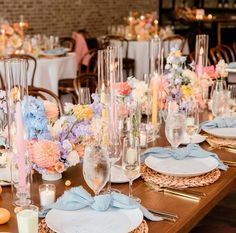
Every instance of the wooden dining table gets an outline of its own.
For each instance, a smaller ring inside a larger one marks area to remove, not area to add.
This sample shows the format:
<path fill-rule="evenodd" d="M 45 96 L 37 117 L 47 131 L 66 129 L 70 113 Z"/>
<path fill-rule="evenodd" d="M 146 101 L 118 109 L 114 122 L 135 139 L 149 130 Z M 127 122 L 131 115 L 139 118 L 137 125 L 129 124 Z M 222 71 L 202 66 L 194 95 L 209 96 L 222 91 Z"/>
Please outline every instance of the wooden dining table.
<path fill-rule="evenodd" d="M 133 186 L 133 194 L 141 199 L 141 203 L 144 207 L 154 209 L 154 210 L 166 212 L 178 215 L 178 220 L 175 222 L 162 221 L 158 222 L 147 221 L 149 229 L 149 233 L 172 233 L 177 232 L 181 233 L 188 232 L 202 219 L 210 212 L 212 208 L 216 206 L 229 192 L 236 183 L 236 167 L 229 167 L 227 171 L 222 171 L 219 180 L 212 184 L 204 187 L 192 188 L 191 189 L 206 193 L 206 197 L 204 197 L 199 201 L 161 192 L 155 192 L 151 190 L 145 185 L 143 180 L 140 178 L 134 181 Z M 82 169 L 82 164 L 78 165 L 70 168 L 62 174 L 63 176 L 61 180 L 51 182 L 42 180 L 41 175 L 36 173 L 33 176 L 33 182 L 31 186 L 31 195 L 32 203 L 40 207 L 39 202 L 38 186 L 43 183 L 52 183 L 56 185 L 56 193 L 58 198 L 64 191 L 69 189 L 72 187 L 81 185 L 92 194 L 92 192 L 86 184 L 83 178 Z M 0 225 L 0 232 L 17 232 L 17 227 L 16 216 L 14 212 L 13 198 L 13 194 L 10 186 L 5 186 L 0 197 L 0 208 L 7 208 L 11 213 L 11 217 L 8 223 Z M 236 161 L 236 154 L 226 151 L 220 149 L 212 150 L 217 153 L 220 158 L 225 160 Z M 162 127 L 160 131 L 160 137 L 154 142 L 149 144 L 149 147 L 156 146 L 167 146 L 169 145 L 164 135 L 164 127 Z M 123 184 L 112 184 L 112 187 L 118 189 L 124 194 L 128 194 L 128 183 Z M 209 146 L 206 141 L 200 145 L 205 149 L 208 150 Z M 210 115 L 207 113 L 202 114 L 202 119 L 207 119 Z M 71 186 L 65 186 L 65 181 L 71 180 Z"/>

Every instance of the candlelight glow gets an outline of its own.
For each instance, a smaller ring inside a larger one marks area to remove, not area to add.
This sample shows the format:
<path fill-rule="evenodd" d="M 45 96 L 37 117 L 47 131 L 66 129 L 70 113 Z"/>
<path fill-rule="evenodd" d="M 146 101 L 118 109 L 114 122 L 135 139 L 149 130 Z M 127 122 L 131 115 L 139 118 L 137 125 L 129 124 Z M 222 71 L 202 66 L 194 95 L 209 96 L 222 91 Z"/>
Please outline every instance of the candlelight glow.
<path fill-rule="evenodd" d="M 145 18 L 142 14 L 140 17 L 141 20 L 144 20 Z"/>
<path fill-rule="evenodd" d="M 213 18 L 212 14 L 209 14 L 208 17 L 209 21 L 210 20 Z"/>
<path fill-rule="evenodd" d="M 154 24 L 157 25 L 158 24 L 158 20 L 154 20 Z"/>
<path fill-rule="evenodd" d="M 130 23 L 133 19 L 133 17 L 131 15 L 129 18 Z"/>
<path fill-rule="evenodd" d="M 202 55 L 203 55 L 204 51 L 202 46 L 200 49 L 200 50 L 199 54 Z"/>

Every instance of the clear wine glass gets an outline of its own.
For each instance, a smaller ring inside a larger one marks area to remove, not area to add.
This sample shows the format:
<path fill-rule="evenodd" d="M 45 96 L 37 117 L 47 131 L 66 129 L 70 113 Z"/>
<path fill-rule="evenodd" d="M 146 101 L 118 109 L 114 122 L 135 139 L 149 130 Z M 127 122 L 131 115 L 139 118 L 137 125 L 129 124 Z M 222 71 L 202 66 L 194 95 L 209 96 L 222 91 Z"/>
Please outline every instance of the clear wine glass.
<path fill-rule="evenodd" d="M 78 99 L 78 103 L 82 105 L 91 104 L 91 102 L 90 91 L 88 87 L 81 87 L 79 88 Z"/>
<path fill-rule="evenodd" d="M 185 124 L 186 118 L 184 114 L 178 111 L 170 114 L 168 114 L 165 125 L 165 134 L 168 141 L 173 149 L 177 149 L 183 140 L 185 131 Z"/>
<path fill-rule="evenodd" d="M 140 201 L 140 199 L 136 198 L 133 197 L 132 192 L 132 184 L 134 179 L 139 175 L 140 171 L 140 165 L 139 146 L 139 139 L 136 137 L 131 136 L 129 137 L 125 137 L 123 143 L 123 150 L 122 163 L 122 167 L 125 173 L 125 174 L 129 180 L 129 197 L 132 198 L 137 199 L 135 200 Z"/>
<path fill-rule="evenodd" d="M 236 84 L 232 84 L 228 85 L 228 95 L 229 107 L 230 115 L 232 116 L 236 111 Z"/>
<path fill-rule="evenodd" d="M 226 83 L 224 80 L 217 80 L 213 85 L 211 93 L 212 103 L 212 112 L 215 117 L 222 117 L 227 115 L 229 111 L 228 97 L 228 93 Z"/>
<path fill-rule="evenodd" d="M 95 195 L 98 195 L 99 193 L 107 183 L 109 176 L 109 160 L 108 153 L 106 149 L 98 145 L 90 145 L 92 146 L 87 146 L 85 149 L 85 153 L 83 163 L 83 176 L 88 186 L 94 191 Z"/>
<path fill-rule="evenodd" d="M 189 142 L 192 143 L 193 134 L 194 136 L 197 132 L 199 128 L 199 112 L 197 107 L 195 105 L 194 107 L 187 109 L 186 110 L 186 133 L 188 134 L 189 138 Z"/>

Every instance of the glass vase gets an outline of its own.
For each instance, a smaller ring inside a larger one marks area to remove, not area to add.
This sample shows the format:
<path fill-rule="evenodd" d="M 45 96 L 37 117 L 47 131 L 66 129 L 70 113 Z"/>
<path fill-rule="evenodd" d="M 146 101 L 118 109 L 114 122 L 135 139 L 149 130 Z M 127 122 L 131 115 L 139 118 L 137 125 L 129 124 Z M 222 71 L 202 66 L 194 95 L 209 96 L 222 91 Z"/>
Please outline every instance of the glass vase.
<path fill-rule="evenodd" d="M 14 58 L 4 59 L 5 77 L 6 88 L 7 110 L 7 114 L 8 118 L 7 122 L 8 128 L 8 135 L 9 155 L 11 155 L 11 169 L 12 185 L 13 183 L 16 191 L 14 204 L 18 206 L 24 206 L 30 204 L 30 190 L 31 172 L 31 168 L 28 156 L 27 147 L 27 127 L 23 119 L 23 115 L 27 110 L 27 106 L 28 86 L 27 81 L 26 60 Z"/>

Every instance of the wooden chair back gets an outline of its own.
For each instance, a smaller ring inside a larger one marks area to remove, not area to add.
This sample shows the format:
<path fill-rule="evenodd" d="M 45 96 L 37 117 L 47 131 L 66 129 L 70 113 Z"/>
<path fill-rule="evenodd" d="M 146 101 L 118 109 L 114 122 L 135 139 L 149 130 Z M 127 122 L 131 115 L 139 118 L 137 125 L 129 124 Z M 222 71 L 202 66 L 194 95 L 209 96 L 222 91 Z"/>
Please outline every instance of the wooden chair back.
<path fill-rule="evenodd" d="M 98 66 L 97 61 L 97 53 L 98 49 L 94 49 L 90 50 L 86 53 L 84 55 L 81 60 L 79 64 L 78 71 L 79 76 L 82 73 L 92 73 L 96 74 L 97 72 L 97 67 L 98 69 L 97 64 Z M 89 61 L 87 66 L 83 65 L 84 59 L 87 59 L 89 56 Z"/>
<path fill-rule="evenodd" d="M 165 54 L 169 54 L 171 50 L 172 47 L 175 47 L 172 45 L 178 45 L 178 49 L 181 51 L 182 51 L 184 46 L 185 40 L 185 38 L 179 35 L 171 35 L 173 36 L 169 36 L 163 39 L 165 51 Z"/>
<path fill-rule="evenodd" d="M 80 87 L 88 87 L 90 89 L 90 93 L 95 93 L 97 89 L 98 83 L 98 78 L 97 74 L 93 73 L 82 73 L 75 79 L 74 80 L 74 88 L 77 95 L 78 97 L 79 95 L 79 91 Z"/>
<path fill-rule="evenodd" d="M 64 47 L 65 48 L 69 49 L 69 52 L 73 52 L 75 49 L 75 40 L 73 38 L 69 37 L 61 37 L 60 40 L 60 46 Z"/>
<path fill-rule="evenodd" d="M 29 84 L 29 85 L 34 86 L 35 73 L 36 71 L 37 66 L 37 62 L 36 58 L 30 55 L 26 54 L 11 54 L 13 55 L 9 55 L 4 58 L 17 58 L 26 60 L 27 67 L 25 68 L 27 68 L 27 72 L 29 72 L 29 67 L 32 66 L 32 74 L 30 78 L 31 78 Z"/>
<path fill-rule="evenodd" d="M 229 46 L 225 45 L 221 45 L 210 49 L 210 55 L 212 60 L 215 66 L 217 64 L 219 60 L 224 59 L 226 63 L 234 62 L 235 61 L 235 57 L 233 51 Z"/>
<path fill-rule="evenodd" d="M 63 114 L 63 110 L 61 102 L 57 95 L 55 94 L 51 91 L 44 88 L 35 87 L 33 86 L 29 86 L 28 91 L 28 95 L 41 98 L 43 100 L 47 100 L 55 102 L 57 104 L 59 112 L 59 115 L 62 116 Z"/>

